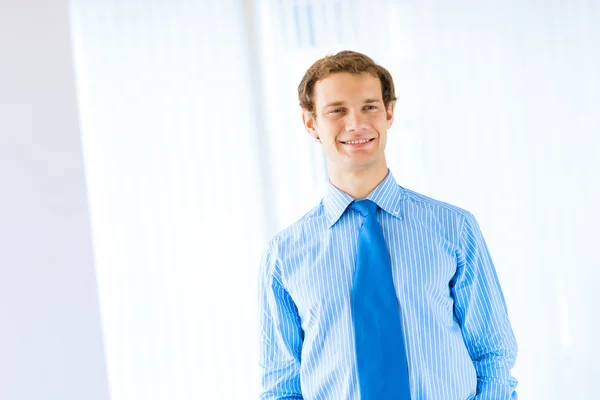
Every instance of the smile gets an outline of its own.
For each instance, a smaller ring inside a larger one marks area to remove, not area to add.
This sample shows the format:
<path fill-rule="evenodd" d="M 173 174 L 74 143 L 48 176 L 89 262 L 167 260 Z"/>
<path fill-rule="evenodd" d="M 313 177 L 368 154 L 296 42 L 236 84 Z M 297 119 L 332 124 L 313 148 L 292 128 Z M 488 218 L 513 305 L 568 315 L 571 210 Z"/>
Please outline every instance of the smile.
<path fill-rule="evenodd" d="M 343 142 L 341 143 L 348 144 L 361 144 L 369 142 L 375 139 L 373 138 L 371 139 L 366 139 L 354 141 L 349 141 Z"/>

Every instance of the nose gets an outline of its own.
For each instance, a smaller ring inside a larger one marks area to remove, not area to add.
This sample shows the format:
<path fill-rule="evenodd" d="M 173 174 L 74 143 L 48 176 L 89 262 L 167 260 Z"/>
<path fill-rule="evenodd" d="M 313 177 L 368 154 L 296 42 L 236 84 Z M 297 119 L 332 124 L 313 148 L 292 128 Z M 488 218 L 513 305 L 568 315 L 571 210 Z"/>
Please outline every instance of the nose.
<path fill-rule="evenodd" d="M 346 124 L 346 131 L 348 132 L 364 130 L 366 129 L 365 123 L 366 119 L 360 111 L 353 110 L 347 113 L 345 122 Z"/>

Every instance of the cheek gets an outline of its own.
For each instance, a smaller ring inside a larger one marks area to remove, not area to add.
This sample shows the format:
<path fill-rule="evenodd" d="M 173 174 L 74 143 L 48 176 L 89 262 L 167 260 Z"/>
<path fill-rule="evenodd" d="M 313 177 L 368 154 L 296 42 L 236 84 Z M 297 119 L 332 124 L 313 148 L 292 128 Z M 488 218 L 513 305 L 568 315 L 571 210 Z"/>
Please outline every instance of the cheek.
<path fill-rule="evenodd" d="M 341 125 L 337 123 L 328 122 L 328 123 L 321 124 L 319 130 L 322 135 L 332 139 L 333 140 L 337 137 L 339 132 L 341 131 L 340 128 Z"/>
<path fill-rule="evenodd" d="M 384 117 L 379 119 L 373 123 L 375 123 L 379 130 L 383 130 L 387 131 L 390 127 L 391 121 L 389 121 Z"/>

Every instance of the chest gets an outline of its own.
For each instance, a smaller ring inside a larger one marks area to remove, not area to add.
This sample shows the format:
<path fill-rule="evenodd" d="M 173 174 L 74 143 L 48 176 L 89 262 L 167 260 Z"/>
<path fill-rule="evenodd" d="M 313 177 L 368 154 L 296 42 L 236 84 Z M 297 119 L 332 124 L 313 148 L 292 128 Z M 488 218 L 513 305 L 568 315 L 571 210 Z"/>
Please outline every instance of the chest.
<path fill-rule="evenodd" d="M 307 236 L 307 240 L 297 247 L 293 253 L 295 269 L 283 269 L 285 285 L 297 306 L 305 330 L 310 330 L 323 321 L 334 321 L 340 317 L 349 315 L 351 311 L 351 293 L 356 267 L 357 240 L 360 220 L 346 220 L 326 229 L 313 236 Z M 447 303 L 451 301 L 450 282 L 456 271 L 457 246 L 446 235 L 416 221 L 398 220 L 380 220 L 388 247 L 395 289 L 401 308 L 415 312 L 427 312 L 426 305 Z M 318 236 L 320 240 L 311 240 Z"/>

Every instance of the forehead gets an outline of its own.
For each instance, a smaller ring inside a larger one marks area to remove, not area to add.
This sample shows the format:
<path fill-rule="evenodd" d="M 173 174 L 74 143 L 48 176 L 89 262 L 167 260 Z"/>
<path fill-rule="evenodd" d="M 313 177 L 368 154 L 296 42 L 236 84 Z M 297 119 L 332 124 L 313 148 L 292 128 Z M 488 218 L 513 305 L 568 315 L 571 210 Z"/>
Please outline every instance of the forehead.
<path fill-rule="evenodd" d="M 360 74 L 354 74 L 347 72 L 339 72 L 327 76 L 316 83 L 314 93 L 315 106 L 318 108 L 332 102 L 361 102 L 367 99 L 374 99 L 383 100 L 382 97 L 381 83 L 379 79 L 366 71 Z"/>

